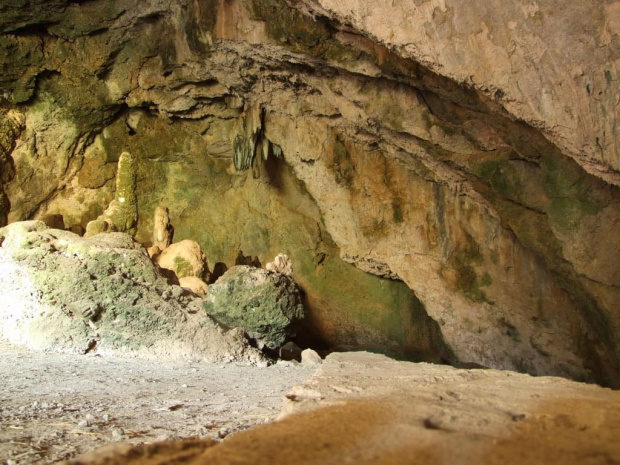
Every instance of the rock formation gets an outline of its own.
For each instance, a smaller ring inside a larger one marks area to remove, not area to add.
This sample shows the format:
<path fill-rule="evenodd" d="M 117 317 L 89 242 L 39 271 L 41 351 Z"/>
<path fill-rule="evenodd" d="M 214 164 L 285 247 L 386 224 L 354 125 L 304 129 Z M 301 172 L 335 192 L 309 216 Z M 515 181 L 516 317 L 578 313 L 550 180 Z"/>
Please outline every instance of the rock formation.
<path fill-rule="evenodd" d="M 296 284 L 290 277 L 243 265 L 231 267 L 216 283 L 210 285 L 204 303 L 204 309 L 217 320 L 227 325 L 241 328 L 261 346 L 266 346 L 274 350 L 283 345 L 289 335 L 295 335 L 292 325 L 304 317 L 304 311 L 299 290 Z"/>
<path fill-rule="evenodd" d="M 293 272 L 292 263 L 289 257 L 285 254 L 279 254 L 275 257 L 273 262 L 269 262 L 265 267 L 267 271 L 273 271 L 287 276 L 291 276 Z"/>
<path fill-rule="evenodd" d="M 139 215 L 135 238 L 150 243 L 154 210 L 160 205 L 168 205 L 178 239 L 196 240 L 213 263 L 233 264 L 240 249 L 265 261 L 285 249 L 295 264 L 295 279 L 306 293 L 307 337 L 327 347 L 365 347 L 416 359 L 469 363 L 538 374 L 553 374 L 620 387 L 620 173 L 618 99 L 620 32 L 617 2 L 505 2 L 486 0 L 474 9 L 454 0 L 389 3 L 378 9 L 372 2 L 321 0 L 242 0 L 176 3 L 173 7 L 154 0 L 137 3 L 45 1 L 30 9 L 9 0 L 0 14 L 0 88 L 10 110 L 24 116 L 12 128 L 0 162 L 12 166 L 2 178 L 0 212 L 9 222 L 60 213 L 67 228 L 87 226 L 115 199 L 114 175 L 120 152 L 135 156 L 136 199 Z M 136 228 L 132 219 L 121 228 Z"/>
<path fill-rule="evenodd" d="M 9 201 L 2 188 L 7 183 L 12 180 L 15 173 L 15 169 L 10 155 L 15 146 L 16 140 L 23 129 L 24 121 L 23 115 L 11 108 L 11 104 L 2 97 L 0 97 L 0 226 L 4 226 L 7 221 L 7 216 L 10 209 Z"/>
<path fill-rule="evenodd" d="M 188 240 L 184 240 L 171 245 L 161 252 L 156 258 L 156 263 L 162 268 L 172 271 L 179 279 L 187 277 L 195 277 L 201 279 L 208 272 L 208 268 L 205 257 L 200 246 L 196 241 Z"/>
<path fill-rule="evenodd" d="M 611 463 L 620 460 L 620 446 L 616 440 L 620 423 L 620 392 L 549 377 L 535 378 L 525 375 L 487 370 L 460 370 L 443 366 L 398 362 L 374 353 L 330 354 L 312 379 L 288 393 L 280 421 L 240 433 L 222 443 L 192 440 L 160 443 L 133 447 L 121 445 L 69 462 L 74 465 L 135 465 L 159 463 L 283 465 L 287 464 L 318 465 L 329 463 L 352 463 L 385 465 L 416 464 L 541 464 L 558 463 L 574 465 Z"/>
<path fill-rule="evenodd" d="M 168 208 L 159 206 L 155 209 L 153 229 L 153 238 L 152 247 L 156 247 L 160 251 L 166 250 L 172 241 L 172 233 L 173 229 L 170 223 Z"/>
<path fill-rule="evenodd" d="M 205 296 L 207 292 L 208 286 L 203 280 L 197 277 L 193 276 L 187 276 L 179 279 L 179 285 L 184 288 L 191 290 L 195 294 L 199 296 Z"/>
<path fill-rule="evenodd" d="M 163 356 L 216 362 L 232 360 L 249 363 L 264 362 L 262 354 L 249 346 L 241 331 L 224 331 L 201 310 L 201 301 L 188 296 L 180 287 L 169 286 L 156 270 L 143 248 L 124 233 L 103 234 L 86 240 L 68 231 L 49 229 L 42 221 L 12 223 L 0 230 L 0 293 L 5 301 L 0 310 L 0 330 L 3 337 L 14 343 L 40 350 L 52 350 L 82 353 L 90 351 L 157 357 Z"/>
<path fill-rule="evenodd" d="M 104 232 L 114 231 L 125 232 L 134 235 L 136 231 L 138 216 L 136 193 L 135 157 L 127 152 L 123 152 L 120 156 L 116 176 L 116 182 L 115 197 L 101 216 L 94 222 L 89 223 L 86 228 L 86 235 L 90 236 Z"/>

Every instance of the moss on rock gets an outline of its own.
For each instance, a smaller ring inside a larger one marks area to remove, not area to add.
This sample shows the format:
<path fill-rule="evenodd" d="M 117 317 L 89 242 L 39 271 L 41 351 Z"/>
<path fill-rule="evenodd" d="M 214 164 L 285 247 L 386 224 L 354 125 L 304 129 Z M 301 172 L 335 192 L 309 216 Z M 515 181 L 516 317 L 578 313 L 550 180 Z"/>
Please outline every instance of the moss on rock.
<path fill-rule="evenodd" d="M 227 325 L 241 328 L 251 337 L 273 349 L 280 347 L 292 333 L 292 324 L 303 318 L 304 312 L 299 289 L 292 278 L 281 274 L 243 265 L 233 267 L 209 287 L 204 306 L 207 313 Z"/>

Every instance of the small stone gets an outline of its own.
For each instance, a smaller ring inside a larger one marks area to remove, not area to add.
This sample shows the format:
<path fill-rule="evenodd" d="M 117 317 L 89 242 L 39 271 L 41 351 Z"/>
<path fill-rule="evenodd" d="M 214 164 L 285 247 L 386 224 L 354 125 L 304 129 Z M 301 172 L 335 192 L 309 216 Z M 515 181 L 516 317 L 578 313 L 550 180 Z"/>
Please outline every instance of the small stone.
<path fill-rule="evenodd" d="M 322 360 L 318 353 L 315 351 L 311 349 L 306 349 L 301 353 L 302 363 L 304 365 L 317 365 L 322 364 Z"/>
<path fill-rule="evenodd" d="M 273 262 L 267 263 L 266 270 L 276 272 L 287 276 L 291 276 L 293 272 L 292 263 L 289 257 L 285 254 L 278 254 L 275 258 Z"/>
<path fill-rule="evenodd" d="M 229 435 L 230 434 L 230 430 L 227 428 L 221 428 L 218 433 L 218 437 L 221 439 L 223 439 Z"/>
<path fill-rule="evenodd" d="M 78 422 L 78 427 L 84 428 L 85 427 L 90 427 L 92 423 L 87 419 L 83 419 Z"/>
<path fill-rule="evenodd" d="M 117 440 L 118 440 L 122 439 L 125 433 L 123 429 L 119 427 L 113 427 L 111 430 L 112 437 Z"/>

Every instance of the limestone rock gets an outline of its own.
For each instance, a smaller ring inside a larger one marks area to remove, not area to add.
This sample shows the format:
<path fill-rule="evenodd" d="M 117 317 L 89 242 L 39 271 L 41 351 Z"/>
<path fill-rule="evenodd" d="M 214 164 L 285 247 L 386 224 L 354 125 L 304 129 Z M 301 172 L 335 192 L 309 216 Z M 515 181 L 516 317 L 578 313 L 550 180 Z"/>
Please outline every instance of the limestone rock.
<path fill-rule="evenodd" d="M 244 255 L 243 251 L 239 250 L 237 255 L 235 259 L 235 265 L 245 265 L 253 267 L 260 268 L 261 264 L 259 258 L 256 256 L 252 257 L 252 255 Z"/>
<path fill-rule="evenodd" d="M 155 209 L 153 227 L 153 240 L 152 247 L 158 247 L 160 251 L 165 250 L 170 244 L 172 240 L 172 233 L 173 229 L 170 223 L 168 208 L 159 206 Z"/>
<path fill-rule="evenodd" d="M 127 152 L 123 152 L 120 156 L 118 163 L 116 178 L 116 190 L 114 199 L 103 214 L 101 218 L 105 219 L 115 226 L 117 231 L 135 234 L 137 224 L 138 216 L 136 193 L 136 160 L 134 156 Z"/>
<path fill-rule="evenodd" d="M 305 365 L 318 365 L 322 364 L 322 360 L 318 353 L 311 349 L 306 349 L 301 352 L 301 363 Z"/>
<path fill-rule="evenodd" d="M 47 226 L 53 229 L 65 229 L 65 227 L 63 215 L 57 214 L 46 214 L 39 219 L 44 222 Z"/>
<path fill-rule="evenodd" d="M 298 287 L 290 277 L 283 275 L 271 273 L 262 269 L 239 265 L 231 268 L 215 283 L 209 286 L 208 293 L 205 298 L 204 307 L 207 313 L 226 325 L 241 328 L 252 338 L 270 348 L 276 349 L 283 344 L 288 336 L 292 334 L 291 324 L 305 316 Z"/>
<path fill-rule="evenodd" d="M 202 278 L 207 270 L 206 259 L 202 251 L 200 244 L 191 240 L 184 240 L 171 245 L 160 253 L 156 258 L 156 263 L 161 267 L 174 272 L 178 278 L 190 277 L 195 277 Z"/>
<path fill-rule="evenodd" d="M 179 285 L 184 288 L 191 290 L 195 294 L 199 296 L 203 296 L 207 294 L 208 285 L 201 279 L 197 277 L 193 276 L 186 276 L 188 277 L 183 277 L 179 279 Z"/>
<path fill-rule="evenodd" d="M 85 237 L 91 237 L 98 234 L 113 232 L 117 232 L 115 225 L 105 220 L 98 219 L 88 222 L 85 233 Z"/>
<path fill-rule="evenodd" d="M 124 353 L 149 357 L 165 356 L 210 361 L 260 362 L 264 359 L 257 350 L 250 347 L 241 333 L 233 331 L 224 331 L 203 312 L 199 311 L 201 301 L 185 294 L 181 288 L 168 285 L 158 272 L 143 248 L 125 233 L 102 234 L 89 238 L 82 238 L 68 231 L 49 229 L 42 221 L 15 223 L 0 229 L 0 293 L 6 301 L 0 308 L 0 334 L 11 342 L 40 350 L 51 350 L 83 353 L 94 350 L 100 353 Z"/>
<path fill-rule="evenodd" d="M 25 117 L 17 111 L 11 108 L 11 105 L 2 97 L 0 97 L 0 226 L 5 226 L 9 209 L 9 201 L 3 189 L 3 185 L 11 181 L 15 173 L 15 169 L 10 156 L 16 144 L 16 140 L 24 128 Z"/>
<path fill-rule="evenodd" d="M 157 246 L 151 246 L 147 248 L 147 253 L 151 259 L 153 259 L 161 253 L 161 249 Z"/>
<path fill-rule="evenodd" d="M 292 360 L 301 361 L 301 355 L 302 351 L 300 347 L 296 343 L 289 341 L 279 348 L 278 354 L 280 358 L 286 361 Z"/>
<path fill-rule="evenodd" d="M 228 464 L 249 463 L 260 465 L 319 465 L 329 463 L 357 463 L 383 465 L 480 464 L 539 464 L 560 463 L 570 465 L 615 463 L 620 460 L 620 447 L 616 439 L 620 431 L 620 392 L 551 377 L 537 377 L 493 370 L 465 370 L 439 365 L 398 362 L 381 355 L 366 353 L 335 353 L 328 356 L 317 373 L 307 382 L 288 393 L 279 421 L 241 432 L 221 443 L 173 441 L 151 445 L 95 452 L 69 463 L 76 465 L 140 465 L 148 463 L 171 463 L 184 451 L 182 462 L 191 464 L 206 463 Z"/>
<path fill-rule="evenodd" d="M 269 262 L 265 267 L 268 271 L 272 271 L 286 275 L 291 276 L 293 272 L 292 262 L 288 255 L 284 254 L 278 254 L 275 258 L 273 262 Z"/>
<path fill-rule="evenodd" d="M 162 12 L 161 1 L 147 0 L 128 10 L 119 2 L 92 1 L 75 4 L 60 0 L 30 10 L 10 1 L 0 17 L 0 83 L 6 99 L 19 104 L 23 119 L 5 165 L 0 207 L 9 222 L 55 213 L 63 214 L 67 228 L 97 217 L 115 197 L 110 175 L 120 152 L 136 154 L 137 198 L 140 208 L 139 241 L 152 242 L 152 217 L 157 205 L 168 205 L 182 235 L 197 240 L 213 262 L 232 264 L 240 247 L 264 258 L 289 250 L 312 315 L 312 331 L 333 346 L 389 350 L 414 359 L 458 361 L 540 374 L 553 374 L 620 386 L 620 248 L 601 244 L 620 244 L 620 210 L 618 132 L 618 2 L 531 2 L 484 0 L 475 9 L 453 0 L 438 2 L 392 2 L 376 9 L 368 1 L 336 0 L 189 2 L 186 8 Z"/>

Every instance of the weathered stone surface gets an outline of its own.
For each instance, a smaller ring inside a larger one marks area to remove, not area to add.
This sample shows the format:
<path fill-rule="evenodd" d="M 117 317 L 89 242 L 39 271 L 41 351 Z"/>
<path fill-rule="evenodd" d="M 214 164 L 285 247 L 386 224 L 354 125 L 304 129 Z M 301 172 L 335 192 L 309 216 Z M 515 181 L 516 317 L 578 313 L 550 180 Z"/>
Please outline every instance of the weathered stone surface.
<path fill-rule="evenodd" d="M 197 277 L 193 276 L 187 276 L 179 279 L 179 285 L 184 288 L 191 290 L 195 295 L 202 296 L 206 295 L 208 289 L 208 285 L 201 279 Z"/>
<path fill-rule="evenodd" d="M 202 278 L 208 270 L 205 257 L 199 244 L 195 241 L 187 239 L 171 245 L 159 253 L 156 257 L 156 263 L 161 267 L 174 272 L 178 278 L 193 277 Z"/>
<path fill-rule="evenodd" d="M 2 97 L 0 97 L 0 226 L 4 226 L 7 222 L 7 218 L 10 207 L 8 198 L 4 192 L 3 186 L 14 178 L 15 168 L 10 156 L 16 144 L 16 140 L 23 129 L 24 121 L 24 116 L 17 111 L 11 108 L 11 105 Z"/>
<path fill-rule="evenodd" d="M 305 316 L 298 287 L 290 277 L 262 269 L 239 265 L 231 268 L 213 284 L 209 286 L 204 305 L 206 312 L 226 325 L 242 328 L 251 338 L 256 339 L 259 343 L 273 349 L 280 347 L 292 333 L 292 325 Z"/>
<path fill-rule="evenodd" d="M 119 158 L 116 176 L 116 184 L 115 197 L 99 219 L 107 221 L 119 232 L 126 232 L 132 235 L 135 235 L 138 219 L 138 209 L 136 195 L 136 161 L 134 156 L 127 152 L 123 152 Z"/>
<path fill-rule="evenodd" d="M 125 8 L 121 2 L 70 3 L 58 0 L 35 9 L 20 8 L 10 1 L 0 18 L 2 41 L 0 88 L 25 116 L 25 125 L 10 156 L 16 172 L 4 188 L 9 221 L 61 214 L 68 229 L 98 218 L 114 196 L 113 172 L 120 153 L 127 151 L 136 157 L 139 241 L 150 242 L 155 207 L 167 204 L 179 238 L 197 240 L 213 262 L 231 266 L 239 249 L 264 263 L 283 251 L 295 262 L 295 279 L 305 290 L 311 336 L 326 346 L 366 347 L 420 359 L 451 360 L 620 385 L 620 198 L 618 187 L 617 108 L 618 38 L 615 3 L 599 1 L 585 7 L 577 1 L 528 4 L 487 0 L 474 10 L 454 2 L 395 2 L 383 8 L 357 1 L 307 0 L 296 2 L 238 0 L 200 4 L 184 0 L 173 8 L 151 0 Z"/>
<path fill-rule="evenodd" d="M 118 232 L 115 226 L 109 222 L 101 219 L 97 219 L 89 222 L 86 226 L 85 237 L 91 237 L 100 234 L 114 232 Z"/>
<path fill-rule="evenodd" d="M 201 302 L 188 295 L 179 287 L 169 286 L 158 273 L 141 246 L 133 241 L 129 235 L 121 233 L 108 233 L 85 239 L 70 232 L 50 229 L 42 222 L 35 221 L 12 224 L 0 229 L 0 292 L 5 300 L 0 310 L 2 336 L 12 342 L 36 349 L 78 352 L 121 353 L 153 357 L 166 356 L 209 361 L 225 361 L 258 362 L 264 359 L 258 351 L 250 347 L 240 332 L 223 330 L 200 310 Z"/>
<path fill-rule="evenodd" d="M 126 446 L 117 451 L 109 450 L 70 462 L 76 465 L 166 463 L 182 455 L 183 464 L 254 464 L 264 465 L 350 463 L 391 465 L 420 464 L 545 464 L 556 463 L 580 465 L 584 463 L 603 464 L 620 461 L 620 446 L 616 438 L 620 431 L 620 392 L 551 377 L 537 378 L 521 374 L 491 370 L 461 370 L 444 366 L 398 362 L 377 354 L 361 353 L 335 353 L 328 356 L 316 375 L 287 394 L 281 421 L 240 433 L 217 445 L 210 442 L 169 442 L 135 448 L 130 454 Z"/>
<path fill-rule="evenodd" d="M 267 263 L 265 267 L 267 271 L 272 271 L 280 273 L 289 276 L 291 276 L 293 272 L 292 262 L 290 258 L 285 254 L 278 254 L 273 260 L 275 261 Z"/>
<path fill-rule="evenodd" d="M 317 352 L 311 349 L 306 349 L 301 352 L 301 363 L 307 365 L 320 365 L 323 361 Z"/>
<path fill-rule="evenodd" d="M 620 93 L 617 83 L 620 77 L 620 4 L 602 1 L 585 5 L 580 0 L 535 2 L 488 0 L 478 8 L 470 8 L 457 0 L 431 0 L 420 3 L 394 2 L 375 9 L 370 3 L 353 0 L 302 0 L 312 13 L 346 24 L 403 56 L 423 64 L 439 74 L 450 78 L 496 102 L 502 109 L 542 131 L 547 137 L 588 171 L 616 185 L 620 184 L 620 149 L 616 141 L 620 133 L 620 121 L 608 115 L 617 113 L 617 104 Z"/>
<path fill-rule="evenodd" d="M 170 223 L 168 208 L 159 206 L 155 210 L 153 224 L 153 240 L 152 247 L 156 247 L 161 251 L 165 250 L 170 244 L 172 240 L 172 233 L 173 229 Z"/>

